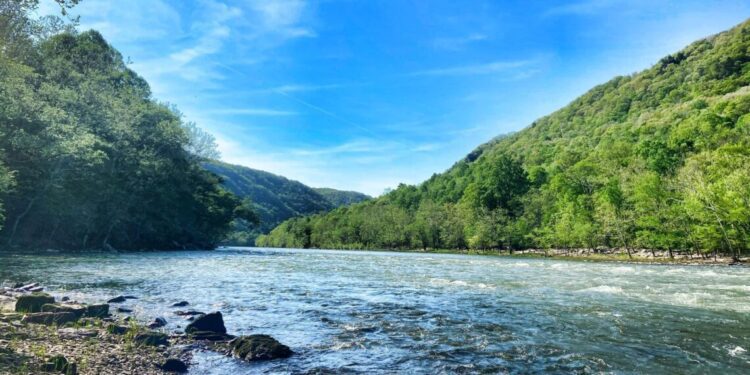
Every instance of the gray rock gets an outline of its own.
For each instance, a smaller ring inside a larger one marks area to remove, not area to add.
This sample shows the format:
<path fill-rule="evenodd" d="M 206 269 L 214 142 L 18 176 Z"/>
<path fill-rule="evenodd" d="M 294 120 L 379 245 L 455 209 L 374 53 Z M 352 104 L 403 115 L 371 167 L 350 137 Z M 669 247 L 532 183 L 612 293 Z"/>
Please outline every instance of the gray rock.
<path fill-rule="evenodd" d="M 168 323 L 167 322 L 164 318 L 158 317 L 154 319 L 154 321 L 148 324 L 148 328 L 153 328 L 151 329 L 162 327 L 166 325 Z"/>
<path fill-rule="evenodd" d="M 86 306 L 86 311 L 84 315 L 87 317 L 102 318 L 109 316 L 109 304 L 97 304 L 95 305 L 90 305 Z"/>
<path fill-rule="evenodd" d="M 86 311 L 86 307 L 82 306 L 70 305 L 66 305 L 46 304 L 42 306 L 42 312 L 71 312 L 75 314 L 79 318 L 83 316 Z"/>
<path fill-rule="evenodd" d="M 15 307 L 15 312 L 42 312 L 42 306 L 46 304 L 52 304 L 55 302 L 54 297 L 44 293 L 34 293 L 32 294 L 19 296 L 16 302 Z"/>
<path fill-rule="evenodd" d="M 232 349 L 233 355 L 246 361 L 268 360 L 280 358 L 288 358 L 293 354 L 292 350 L 287 346 L 282 344 L 269 335 L 258 334 L 258 335 L 243 336 L 238 338 L 233 342 Z"/>
<path fill-rule="evenodd" d="M 215 312 L 207 314 L 198 317 L 186 327 L 185 332 L 190 333 L 201 331 L 211 332 L 223 334 L 226 334 L 227 331 L 225 326 L 221 312 Z"/>
<path fill-rule="evenodd" d="M 163 371 L 170 372 L 179 373 L 183 373 L 187 372 L 188 368 L 187 364 L 181 360 L 176 358 L 168 358 L 160 367 Z"/>
<path fill-rule="evenodd" d="M 126 301 L 126 298 L 123 296 L 116 296 L 118 297 L 111 298 L 111 299 L 106 302 L 108 303 L 122 303 Z"/>
<path fill-rule="evenodd" d="M 163 345 L 168 346 L 169 344 L 167 335 L 163 333 L 155 332 L 144 332 L 136 335 L 133 340 L 136 344 L 141 345 L 145 345 L 159 347 L 157 346 Z"/>
<path fill-rule="evenodd" d="M 70 322 L 74 322 L 78 320 L 78 318 L 74 313 L 68 312 L 40 312 L 38 313 L 31 313 L 27 314 L 22 318 L 21 322 L 24 323 L 38 324 L 51 325 L 61 325 Z"/>
<path fill-rule="evenodd" d="M 181 301 L 179 302 L 175 303 L 170 306 L 173 307 L 184 307 L 190 304 L 186 301 Z"/>

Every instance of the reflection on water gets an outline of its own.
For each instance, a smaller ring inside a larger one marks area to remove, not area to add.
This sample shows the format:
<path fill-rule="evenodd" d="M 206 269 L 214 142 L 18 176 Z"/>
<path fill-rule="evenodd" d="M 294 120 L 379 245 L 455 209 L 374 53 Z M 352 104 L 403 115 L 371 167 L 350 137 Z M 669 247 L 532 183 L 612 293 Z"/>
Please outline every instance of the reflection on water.
<path fill-rule="evenodd" d="M 290 359 L 249 365 L 209 353 L 197 353 L 193 373 L 279 372 L 284 373 L 490 373 L 569 372 L 662 373 L 748 373 L 750 366 L 750 268 L 735 267 L 632 265 L 452 255 L 302 250 L 230 249 L 208 252 L 174 252 L 109 255 L 0 255 L 0 280 L 41 282 L 59 294 L 85 301 L 99 301 L 118 294 L 133 294 L 140 298 L 126 303 L 143 322 L 162 315 L 169 321 L 168 329 L 178 329 L 187 323 L 173 313 L 172 302 L 190 300 L 190 308 L 202 311 L 222 310 L 229 331 L 234 334 L 269 333 L 299 353 Z"/>

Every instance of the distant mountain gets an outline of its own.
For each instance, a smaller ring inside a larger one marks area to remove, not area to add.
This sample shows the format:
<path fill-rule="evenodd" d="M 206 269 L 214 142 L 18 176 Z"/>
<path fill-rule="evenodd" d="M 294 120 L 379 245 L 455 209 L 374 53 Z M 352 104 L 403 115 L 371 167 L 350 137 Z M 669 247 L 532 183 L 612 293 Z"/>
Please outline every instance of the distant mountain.
<path fill-rule="evenodd" d="M 252 245 L 257 236 L 268 232 L 282 222 L 290 218 L 325 212 L 341 206 L 363 201 L 371 198 L 361 193 L 324 188 L 315 189 L 293 180 L 267 172 L 242 166 L 234 165 L 218 161 L 212 161 L 203 164 L 206 169 L 222 177 L 224 186 L 230 191 L 242 198 L 246 197 L 251 199 L 260 218 L 260 224 L 252 228 L 240 228 L 225 242 L 229 244 L 242 245 Z"/>
<path fill-rule="evenodd" d="M 350 205 L 371 199 L 373 198 L 363 193 L 352 191 L 343 191 L 330 188 L 312 188 L 318 193 L 328 200 L 335 208 Z"/>

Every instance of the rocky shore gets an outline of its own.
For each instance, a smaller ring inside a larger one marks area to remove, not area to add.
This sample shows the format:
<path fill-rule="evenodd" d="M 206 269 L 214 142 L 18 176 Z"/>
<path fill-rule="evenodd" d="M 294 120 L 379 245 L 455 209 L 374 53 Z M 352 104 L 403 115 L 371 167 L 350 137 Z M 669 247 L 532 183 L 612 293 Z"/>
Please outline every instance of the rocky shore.
<path fill-rule="evenodd" d="M 43 287 L 35 283 L 0 286 L 0 374 L 162 374 L 187 372 L 192 360 L 192 352 L 209 350 L 247 362 L 287 358 L 293 354 L 292 350 L 270 336 L 262 334 L 236 337 L 227 332 L 221 312 L 204 313 L 192 310 L 175 310 L 175 315 L 182 316 L 189 322 L 183 331 L 167 331 L 165 319 L 156 316 L 148 325 L 137 323 L 129 314 L 129 309 L 118 305 L 137 296 L 118 296 L 97 304 L 84 304 L 62 297 L 59 301 L 45 292 Z M 180 301 L 170 306 L 177 308 L 189 306 L 189 301 Z"/>

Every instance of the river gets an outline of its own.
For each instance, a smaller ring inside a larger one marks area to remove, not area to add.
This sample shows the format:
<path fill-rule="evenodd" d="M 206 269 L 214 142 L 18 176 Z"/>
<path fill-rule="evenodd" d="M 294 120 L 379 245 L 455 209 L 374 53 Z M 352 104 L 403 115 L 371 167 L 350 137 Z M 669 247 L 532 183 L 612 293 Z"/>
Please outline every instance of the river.
<path fill-rule="evenodd" d="M 126 303 L 144 323 L 159 315 L 167 319 L 169 331 L 184 327 L 186 322 L 172 313 L 171 303 L 187 299 L 197 311 L 222 311 L 230 334 L 267 333 L 291 347 L 297 354 L 289 359 L 250 364 L 208 353 L 197 353 L 190 373 L 413 373 L 645 373 L 652 374 L 691 373 L 750 374 L 750 267 L 649 265 L 441 254 L 232 248 L 212 251 L 99 254 L 0 255 L 0 281 L 38 281 L 56 295 L 84 301 L 102 301 L 119 294 L 132 294 L 140 298 Z"/>

